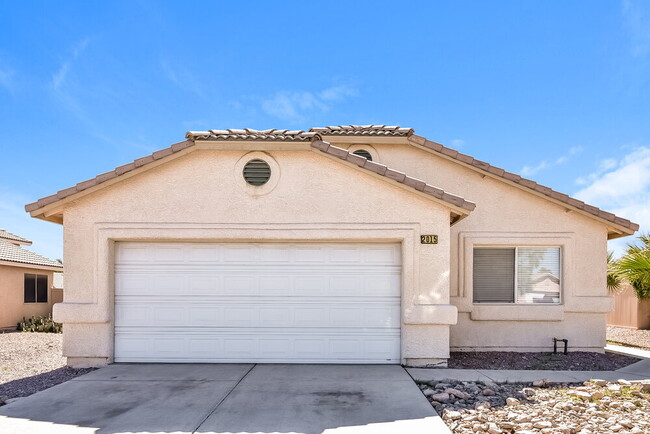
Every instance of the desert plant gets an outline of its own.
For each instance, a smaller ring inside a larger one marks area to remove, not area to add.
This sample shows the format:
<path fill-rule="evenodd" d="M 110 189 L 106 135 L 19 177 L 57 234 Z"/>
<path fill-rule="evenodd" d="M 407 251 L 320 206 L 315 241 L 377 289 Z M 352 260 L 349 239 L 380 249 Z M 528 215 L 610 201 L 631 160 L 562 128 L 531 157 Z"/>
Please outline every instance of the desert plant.
<path fill-rule="evenodd" d="M 23 321 L 18 323 L 17 328 L 19 331 L 28 332 L 57 333 L 62 333 L 62 324 L 53 321 L 51 314 L 45 317 L 37 315 L 35 315 L 27 319 L 23 318 Z"/>
<path fill-rule="evenodd" d="M 623 257 L 616 261 L 613 267 L 615 274 L 629 282 L 635 291 L 637 298 L 642 299 L 650 299 L 650 235 L 643 234 L 638 237 L 640 244 L 629 243 Z M 608 284 L 609 282 L 609 272 L 608 274 Z"/>
<path fill-rule="evenodd" d="M 607 287 L 609 291 L 613 293 L 619 290 L 623 283 L 623 279 L 619 273 L 617 266 L 617 261 L 613 257 L 613 252 L 609 250 L 607 258 Z"/>

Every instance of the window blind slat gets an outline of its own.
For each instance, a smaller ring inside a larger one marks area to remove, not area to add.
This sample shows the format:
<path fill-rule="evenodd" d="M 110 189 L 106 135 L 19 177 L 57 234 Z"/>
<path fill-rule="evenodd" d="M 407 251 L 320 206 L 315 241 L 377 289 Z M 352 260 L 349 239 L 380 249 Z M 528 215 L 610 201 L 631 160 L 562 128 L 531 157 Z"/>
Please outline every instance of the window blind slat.
<path fill-rule="evenodd" d="M 515 248 L 474 248 L 473 285 L 474 303 L 491 302 L 511 303 L 514 302 L 515 268 Z"/>
<path fill-rule="evenodd" d="M 536 247 L 522 247 L 518 249 L 517 258 L 517 281 L 518 301 L 524 303 L 558 303 L 560 300 L 560 248 Z"/>

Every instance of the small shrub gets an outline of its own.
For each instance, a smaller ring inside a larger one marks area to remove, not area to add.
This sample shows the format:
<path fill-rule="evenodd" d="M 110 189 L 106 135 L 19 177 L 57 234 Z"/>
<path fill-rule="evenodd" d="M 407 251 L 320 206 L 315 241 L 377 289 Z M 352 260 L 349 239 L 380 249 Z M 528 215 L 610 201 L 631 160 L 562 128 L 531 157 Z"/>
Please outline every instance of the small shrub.
<path fill-rule="evenodd" d="M 54 322 L 50 314 L 46 317 L 35 315 L 28 319 L 23 318 L 22 322 L 18 323 L 17 328 L 19 331 L 28 332 L 57 333 L 62 333 L 62 324 Z"/>

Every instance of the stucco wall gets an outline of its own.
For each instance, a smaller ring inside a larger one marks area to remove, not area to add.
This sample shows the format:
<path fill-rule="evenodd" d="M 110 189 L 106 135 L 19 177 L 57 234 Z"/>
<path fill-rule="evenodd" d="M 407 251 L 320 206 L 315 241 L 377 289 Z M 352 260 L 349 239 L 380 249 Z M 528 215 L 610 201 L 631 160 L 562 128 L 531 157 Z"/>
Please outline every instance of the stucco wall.
<path fill-rule="evenodd" d="M 372 149 L 378 162 L 461 196 L 478 204 L 470 216 L 451 228 L 451 262 L 450 287 L 451 303 L 459 308 L 458 324 L 451 327 L 451 350 L 521 350 L 540 351 L 552 349 L 552 337 L 568 338 L 571 350 L 602 351 L 605 343 L 606 314 L 611 308 L 611 298 L 606 295 L 606 228 L 603 224 L 510 185 L 413 146 L 397 144 L 373 144 Z M 471 257 L 472 246 L 481 245 L 550 245 L 562 247 L 562 304 L 558 306 L 524 305 L 476 305 L 472 304 Z"/>
<path fill-rule="evenodd" d="M 362 242 L 401 241 L 403 266 L 402 287 L 402 362 L 414 365 L 435 363 L 449 356 L 449 324 L 456 322 L 456 308 L 449 304 L 449 254 L 450 246 L 449 209 L 443 205 L 313 151 L 268 151 L 275 161 L 274 178 L 269 182 L 276 187 L 262 195 L 254 195 L 241 178 L 240 161 L 247 151 L 197 150 L 177 159 L 67 205 L 64 211 L 64 246 L 66 265 L 66 285 L 63 304 L 55 305 L 55 319 L 64 323 L 64 353 L 72 366 L 97 365 L 111 361 L 113 353 L 113 293 L 112 269 L 115 241 L 137 240 L 194 241 L 198 242 L 280 240 L 308 240 Z M 419 245 L 419 234 L 439 234 L 439 245 Z"/>
<path fill-rule="evenodd" d="M 16 328 L 17 323 L 24 318 L 28 318 L 34 315 L 46 315 L 52 312 L 52 299 L 51 295 L 52 275 L 52 271 L 41 270 L 30 268 L 17 267 L 0 265 L 0 328 Z M 48 275 L 48 303 L 24 303 L 24 273 L 35 274 Z"/>

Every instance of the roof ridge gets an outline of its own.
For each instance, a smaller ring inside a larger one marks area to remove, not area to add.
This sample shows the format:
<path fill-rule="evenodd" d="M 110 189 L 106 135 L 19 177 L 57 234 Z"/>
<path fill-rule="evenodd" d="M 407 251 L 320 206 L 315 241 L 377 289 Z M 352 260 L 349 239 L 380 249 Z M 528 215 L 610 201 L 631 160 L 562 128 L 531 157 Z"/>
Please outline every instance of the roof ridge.
<path fill-rule="evenodd" d="M 368 125 L 344 125 L 320 127 L 313 127 L 308 131 L 325 135 L 338 135 L 343 136 L 350 135 L 355 136 L 359 135 L 370 136 L 399 136 L 408 137 L 415 133 L 413 128 L 405 128 L 397 126 L 381 125 L 370 124 Z"/>
<path fill-rule="evenodd" d="M 600 218 L 635 231 L 639 229 L 639 225 L 627 219 L 620 217 L 565 194 L 557 191 L 514 173 L 505 170 L 489 164 L 489 163 L 479 160 L 438 143 L 417 135 L 413 135 L 407 138 L 410 142 L 441 154 L 449 158 L 465 163 L 473 168 L 507 180 L 548 197 L 566 204 Z"/>
<path fill-rule="evenodd" d="M 248 128 L 242 129 L 211 130 L 203 131 L 187 131 L 186 138 L 192 140 L 245 140 L 276 141 L 310 141 L 315 135 L 315 133 L 302 130 L 271 129 L 263 130 L 259 130 Z"/>
<path fill-rule="evenodd" d="M 32 241 L 20 236 L 10 232 L 5 229 L 0 228 L 0 239 L 6 239 L 16 241 L 22 243 L 28 244 L 32 245 Z"/>
<path fill-rule="evenodd" d="M 63 265 L 55 261 L 37 253 L 14 244 L 4 239 L 0 239 L 0 261 L 5 261 L 26 264 L 63 268 Z"/>
<path fill-rule="evenodd" d="M 411 177 L 402 172 L 397 171 L 390 168 L 385 165 L 377 163 L 338 147 L 332 145 L 328 142 L 320 140 L 316 140 L 311 143 L 312 147 L 320 151 L 338 158 L 355 164 L 359 167 L 379 175 L 384 176 L 397 182 L 408 186 L 418 191 L 463 209 L 470 212 L 475 209 L 476 204 L 457 195 L 449 193 L 440 188 L 431 185 L 422 180 Z"/>

